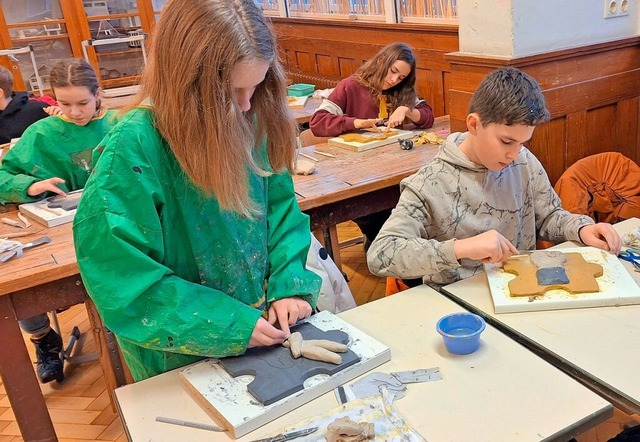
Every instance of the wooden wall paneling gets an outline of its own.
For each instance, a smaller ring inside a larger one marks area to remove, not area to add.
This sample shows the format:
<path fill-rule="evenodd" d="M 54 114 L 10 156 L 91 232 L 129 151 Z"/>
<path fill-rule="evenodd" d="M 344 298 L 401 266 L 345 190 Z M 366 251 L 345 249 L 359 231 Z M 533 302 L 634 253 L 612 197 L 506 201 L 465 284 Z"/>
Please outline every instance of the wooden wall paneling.
<path fill-rule="evenodd" d="M 616 144 L 619 152 L 630 158 L 640 159 L 640 128 L 638 123 L 640 120 L 640 96 L 634 98 L 620 101 L 617 105 L 616 120 Z"/>
<path fill-rule="evenodd" d="M 594 109 L 613 104 L 623 100 L 635 97 L 640 94 L 640 69 L 597 78 L 549 90 L 544 90 L 547 107 L 553 116 L 565 115 L 579 109 Z"/>
<path fill-rule="evenodd" d="M 346 58 L 342 56 L 337 56 L 338 64 L 338 70 L 337 75 L 340 79 L 345 78 L 349 76 L 356 71 L 359 65 L 353 58 Z"/>
<path fill-rule="evenodd" d="M 339 77 L 339 69 L 338 65 L 337 60 L 329 55 L 323 54 L 316 54 L 315 56 L 316 66 L 318 73 L 323 76 L 332 77 Z"/>
<path fill-rule="evenodd" d="M 422 26 L 399 24 L 336 22 L 317 20 L 299 20 L 283 18 L 271 18 L 280 45 L 287 54 L 300 50 L 309 52 L 316 62 L 314 66 L 309 64 L 304 67 L 290 56 L 286 57 L 285 69 L 333 79 L 342 79 L 352 74 L 365 61 L 387 44 L 398 41 L 405 42 L 415 49 L 420 71 L 418 89 L 420 94 L 430 102 L 437 116 L 443 115 L 447 106 L 444 101 L 448 95 L 444 88 L 444 76 L 450 72 L 450 64 L 445 58 L 445 53 L 458 51 L 457 26 L 438 26 L 428 25 Z M 332 59 L 334 63 L 329 63 L 326 59 Z"/>
<path fill-rule="evenodd" d="M 549 174 L 551 181 L 555 182 L 564 169 L 583 157 L 606 151 L 619 151 L 638 163 L 640 159 L 640 131 L 638 127 L 640 114 L 640 36 L 626 39 L 516 59 L 488 58 L 459 53 L 453 53 L 445 55 L 451 66 L 450 80 L 446 88 L 449 92 L 448 100 L 452 131 L 466 130 L 464 122 L 472 93 L 485 75 L 498 67 L 509 65 L 518 67 L 537 79 L 545 95 L 546 103 L 552 115 L 552 121 L 537 128 L 529 147 L 540 159 Z"/>
<path fill-rule="evenodd" d="M 316 72 L 316 67 L 314 58 L 309 52 L 299 51 L 295 52 L 296 65 L 299 69 L 305 72 Z"/>
<path fill-rule="evenodd" d="M 444 115 L 449 115 L 450 113 L 449 105 L 450 101 L 451 77 L 451 72 L 442 71 L 443 87 L 444 96 L 443 97 L 444 111 Z"/>
<path fill-rule="evenodd" d="M 565 150 L 566 154 L 566 161 L 563 165 L 565 168 L 588 155 L 588 145 L 587 141 L 588 133 L 585 129 L 587 122 L 587 111 L 585 110 L 575 112 L 571 113 L 566 116 L 566 146 Z"/>
<path fill-rule="evenodd" d="M 451 132 L 463 132 L 467 130 L 466 119 L 468 108 L 473 92 L 454 89 L 454 86 L 450 86 L 448 98 L 448 106 L 450 118 L 450 128 Z"/>
<path fill-rule="evenodd" d="M 619 151 L 620 146 L 616 136 L 616 128 L 617 124 L 616 117 L 616 105 L 614 104 L 594 109 L 588 111 L 586 121 L 584 128 L 587 133 L 587 149 L 586 156 L 594 155 L 600 153 L 611 151 Z"/>
<path fill-rule="evenodd" d="M 552 185 L 554 185 L 565 169 L 565 118 L 558 118 L 538 126 L 535 130 L 533 136 L 527 146 L 541 162 L 547 174 Z"/>

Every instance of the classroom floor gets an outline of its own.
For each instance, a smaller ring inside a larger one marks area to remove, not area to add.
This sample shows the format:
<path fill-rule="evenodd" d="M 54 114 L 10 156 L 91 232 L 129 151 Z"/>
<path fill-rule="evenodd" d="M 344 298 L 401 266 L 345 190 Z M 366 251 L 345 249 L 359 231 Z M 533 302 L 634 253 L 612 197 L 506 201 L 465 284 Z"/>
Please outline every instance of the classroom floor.
<path fill-rule="evenodd" d="M 42 391 L 51 415 L 60 442 L 76 442 L 95 441 L 126 442 L 127 438 L 117 413 L 112 410 L 105 383 L 99 363 L 95 361 L 77 366 L 67 366 L 67 376 L 63 384 L 51 383 L 42 385 Z M 384 296 L 384 278 L 375 277 L 368 272 L 362 243 L 340 249 L 344 272 L 347 276 L 350 288 L 358 305 L 377 300 Z M 89 328 L 89 322 L 83 305 L 77 305 L 58 315 L 61 328 L 66 339 L 74 324 L 78 326 L 83 335 L 83 353 L 95 352 L 95 346 Z M 620 432 L 625 424 L 631 421 L 630 417 L 615 409 L 613 418 L 577 437 L 577 442 L 604 442 Z M 0 442 L 17 442 L 22 440 L 20 433 L 3 386 L 0 381 Z M 361 236 L 360 231 L 353 222 L 341 224 L 338 229 L 339 239 L 344 241 Z M 25 335 L 26 344 L 33 360 L 33 347 Z"/>

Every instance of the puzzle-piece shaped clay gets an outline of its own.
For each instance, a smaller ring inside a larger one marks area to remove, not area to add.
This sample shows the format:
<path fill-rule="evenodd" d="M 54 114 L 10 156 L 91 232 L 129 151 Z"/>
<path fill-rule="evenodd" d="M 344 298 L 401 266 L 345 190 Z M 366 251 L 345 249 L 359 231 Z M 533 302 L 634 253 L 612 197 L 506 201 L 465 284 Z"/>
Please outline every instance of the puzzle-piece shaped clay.
<path fill-rule="evenodd" d="M 256 377 L 247 386 L 248 391 L 261 403 L 266 406 L 278 401 L 304 388 L 304 382 L 307 378 L 320 374 L 333 375 L 360 361 L 360 357 L 350 350 L 346 353 L 342 353 L 342 363 L 338 365 L 304 358 L 294 359 L 289 349 L 279 345 L 270 347 L 257 347 L 248 349 L 244 355 L 219 359 L 220 363 L 231 376 L 251 375 Z M 291 332 L 300 332 L 305 340 L 314 339 L 325 339 L 341 343 L 348 344 L 349 338 L 346 333 L 338 330 L 323 331 L 308 323 L 304 323 L 291 328 Z"/>
<path fill-rule="evenodd" d="M 567 261 L 565 265 L 566 274 L 569 280 L 568 284 L 560 284 L 542 285 L 538 284 L 537 273 L 538 269 L 531 261 L 529 256 L 522 256 L 508 260 L 503 267 L 505 272 L 512 273 L 518 276 L 512 280 L 508 284 L 510 295 L 514 297 L 543 295 L 546 291 L 557 289 L 561 289 L 573 294 L 599 292 L 600 290 L 596 277 L 602 276 L 603 272 L 602 266 L 585 261 L 583 257 L 580 253 L 566 253 Z"/>

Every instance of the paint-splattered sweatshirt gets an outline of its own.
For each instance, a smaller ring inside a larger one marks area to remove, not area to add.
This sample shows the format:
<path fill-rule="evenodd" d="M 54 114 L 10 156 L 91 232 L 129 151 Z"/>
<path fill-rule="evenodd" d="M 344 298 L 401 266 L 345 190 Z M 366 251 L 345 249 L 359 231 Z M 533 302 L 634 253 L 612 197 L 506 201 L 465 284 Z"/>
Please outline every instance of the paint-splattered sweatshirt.
<path fill-rule="evenodd" d="M 452 283 L 483 271 L 481 262 L 467 259 L 457 260 L 454 251 L 454 239 L 469 238 L 493 229 L 505 236 L 518 250 L 530 250 L 535 248 L 537 238 L 555 242 L 578 239 L 579 227 L 594 223 L 589 217 L 572 214 L 562 209 L 560 201 L 553 189 L 541 164 L 529 150 L 523 147 L 515 161 L 499 172 L 491 172 L 483 166 L 473 163 L 458 147 L 468 134 L 454 133 L 449 136 L 433 160 L 413 175 L 401 181 L 401 199 L 367 252 L 368 267 L 373 274 L 408 279 L 421 277 L 425 283 L 436 286 Z"/>
<path fill-rule="evenodd" d="M 218 357 L 242 354 L 246 349 L 256 322 L 271 301 L 298 295 L 315 306 L 321 282 L 319 277 L 304 268 L 310 240 L 308 217 L 301 213 L 297 204 L 290 174 L 282 173 L 262 177 L 250 172 L 250 195 L 263 214 L 250 219 L 220 209 L 217 200 L 198 191 L 182 171 L 170 148 L 153 126 L 152 109 L 140 108 L 127 113 L 103 142 L 104 149 L 86 186 L 73 226 L 78 263 L 85 285 L 107 327 L 115 334 L 134 378 L 140 380 L 195 361 L 205 356 Z"/>
<path fill-rule="evenodd" d="M 84 126 L 79 126 L 61 116 L 53 116 L 37 121 L 28 128 L 17 143 L 5 156 L 0 167 L 0 203 L 14 203 L 31 202 L 53 194 L 39 195 L 32 197 L 27 194 L 27 190 L 33 183 L 54 177 L 62 178 L 66 181 L 58 186 L 66 192 L 83 188 L 89 176 L 92 166 L 92 152 L 115 123 L 114 110 L 103 112 Z"/>
<path fill-rule="evenodd" d="M 358 82 L 355 76 L 350 76 L 340 81 L 329 97 L 325 99 L 310 119 L 309 126 L 314 135 L 321 137 L 332 136 L 337 136 L 347 132 L 356 131 L 354 124 L 355 119 L 369 119 L 378 118 L 380 103 L 378 99 L 374 97 L 369 89 Z M 420 112 L 420 120 L 413 123 L 416 129 L 430 128 L 434 122 L 434 116 L 431 106 L 424 100 L 419 99 L 415 104 L 414 108 Z"/>

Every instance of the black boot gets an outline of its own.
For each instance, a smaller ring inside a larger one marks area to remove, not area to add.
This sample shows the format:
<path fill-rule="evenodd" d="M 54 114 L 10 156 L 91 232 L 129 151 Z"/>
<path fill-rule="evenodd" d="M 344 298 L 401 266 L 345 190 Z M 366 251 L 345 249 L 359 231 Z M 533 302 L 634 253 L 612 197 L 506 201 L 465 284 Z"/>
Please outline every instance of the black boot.
<path fill-rule="evenodd" d="M 64 377 L 63 368 L 63 362 L 61 358 L 61 353 L 63 349 L 63 342 L 61 337 L 52 329 L 44 336 L 38 339 L 30 338 L 34 344 L 36 349 L 37 367 L 37 373 L 41 383 L 47 383 L 53 381 L 62 382 Z"/>

